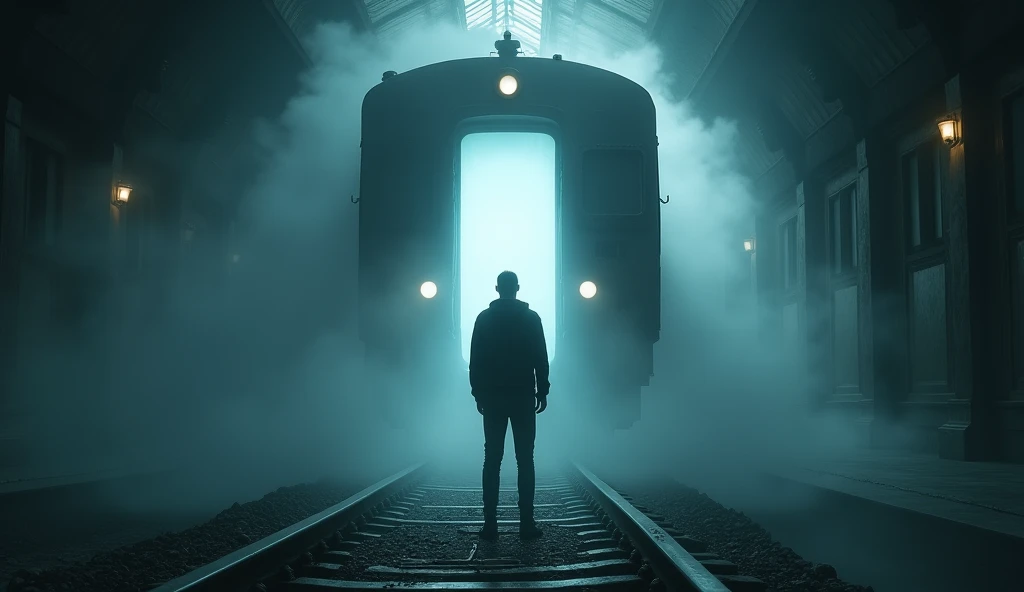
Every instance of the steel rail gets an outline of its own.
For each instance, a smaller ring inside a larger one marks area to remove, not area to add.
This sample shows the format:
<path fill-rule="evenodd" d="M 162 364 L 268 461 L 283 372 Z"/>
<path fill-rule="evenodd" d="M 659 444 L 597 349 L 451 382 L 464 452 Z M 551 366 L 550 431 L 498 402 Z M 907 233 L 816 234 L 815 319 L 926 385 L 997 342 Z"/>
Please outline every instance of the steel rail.
<path fill-rule="evenodd" d="M 579 485 L 583 488 L 647 561 L 654 572 L 668 590 L 695 592 L 729 592 L 728 587 L 709 571 L 660 526 L 635 507 L 607 484 L 577 462 L 571 462 L 570 466 Z"/>
<path fill-rule="evenodd" d="M 409 467 L 366 488 L 345 500 L 321 512 L 155 588 L 152 592 L 185 592 L 246 590 L 254 583 L 274 573 L 303 555 L 339 530 L 356 521 L 384 501 L 407 490 L 423 475 L 425 464 L 421 463 Z"/>

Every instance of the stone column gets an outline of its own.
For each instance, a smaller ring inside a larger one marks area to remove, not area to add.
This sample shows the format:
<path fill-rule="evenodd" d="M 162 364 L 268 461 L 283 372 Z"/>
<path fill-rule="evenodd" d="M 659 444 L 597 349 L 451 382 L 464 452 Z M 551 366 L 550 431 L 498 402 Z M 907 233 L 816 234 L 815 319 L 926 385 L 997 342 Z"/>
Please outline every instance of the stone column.
<path fill-rule="evenodd" d="M 797 281 L 800 289 L 802 333 L 804 337 L 804 356 L 807 372 L 808 397 L 813 407 L 822 408 L 827 400 L 830 388 L 830 378 L 827 369 L 831 368 L 829 340 L 830 304 L 826 291 L 827 283 L 826 238 L 827 216 L 823 182 L 818 176 L 808 175 L 796 187 L 797 209 Z"/>
<path fill-rule="evenodd" d="M 859 407 L 857 421 L 868 428 L 871 444 L 885 444 L 885 427 L 895 421 L 901 379 L 897 345 L 903 338 L 896 320 L 903 303 L 899 296 L 902 276 L 901 259 L 895 255 L 900 253 L 900 200 L 892 194 L 896 181 L 898 159 L 893 149 L 880 136 L 870 135 L 857 143 L 857 184 L 856 241 L 858 252 L 858 302 L 860 381 L 863 398 Z"/>
<path fill-rule="evenodd" d="M 13 465 L 18 462 L 20 433 L 13 431 L 19 419 L 18 352 L 18 314 L 20 262 L 22 243 L 24 211 L 24 157 L 22 153 L 21 128 L 21 103 L 1 90 L 3 94 L 5 113 L 0 151 L 0 467 Z"/>
<path fill-rule="evenodd" d="M 939 429 L 940 457 L 961 460 L 981 460 L 993 455 L 991 415 L 998 368 L 995 333 L 989 329 L 998 321 L 993 286 L 998 274 L 998 232 L 994 232 L 999 213 L 989 185 L 990 164 L 994 156 L 994 123 L 985 85 L 981 79 L 962 73 L 945 83 L 947 109 L 959 119 L 961 141 L 949 149 L 949 178 L 945 188 L 949 212 L 949 297 L 952 349 L 954 398 L 947 403 L 948 419 Z"/>
<path fill-rule="evenodd" d="M 777 332 L 774 328 L 774 319 L 776 295 L 775 286 L 776 278 L 771 269 L 769 253 L 775 250 L 772 217 L 762 213 L 755 217 L 754 228 L 756 243 L 756 249 L 752 263 L 752 272 L 754 276 L 759 325 L 758 330 L 760 341 L 765 344 L 776 336 Z"/>

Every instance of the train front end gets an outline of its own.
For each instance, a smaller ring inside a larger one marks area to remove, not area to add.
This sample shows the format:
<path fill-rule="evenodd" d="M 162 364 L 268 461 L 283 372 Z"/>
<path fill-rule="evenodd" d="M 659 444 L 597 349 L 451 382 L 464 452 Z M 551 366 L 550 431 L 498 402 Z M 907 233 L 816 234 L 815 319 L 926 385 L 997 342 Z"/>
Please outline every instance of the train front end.
<path fill-rule="evenodd" d="M 660 213 L 655 112 L 651 97 L 641 86 L 608 71 L 563 60 L 519 57 L 508 36 L 496 44 L 499 56 L 441 62 L 400 74 L 388 73 L 366 96 L 363 103 L 359 230 L 360 335 L 370 362 L 389 379 L 381 387 L 392 409 L 402 409 L 406 398 L 467 397 L 469 341 L 476 315 L 495 297 L 493 289 L 497 274 L 508 268 L 520 275 L 521 298 L 542 316 L 549 347 L 554 392 L 608 427 L 627 428 L 640 417 L 640 391 L 653 373 L 653 348 L 660 331 Z"/>

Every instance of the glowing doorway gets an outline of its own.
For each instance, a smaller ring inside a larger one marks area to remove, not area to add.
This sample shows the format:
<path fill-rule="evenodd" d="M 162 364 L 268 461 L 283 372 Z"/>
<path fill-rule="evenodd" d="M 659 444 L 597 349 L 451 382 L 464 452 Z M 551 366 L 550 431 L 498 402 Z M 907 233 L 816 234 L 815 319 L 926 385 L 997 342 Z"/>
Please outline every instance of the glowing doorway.
<path fill-rule="evenodd" d="M 510 269 L 518 275 L 521 287 L 519 298 L 529 303 L 542 319 L 550 360 L 555 355 L 556 217 L 556 159 L 554 139 L 546 133 L 475 133 L 464 136 L 461 147 L 460 212 L 460 271 L 462 352 L 465 360 L 469 360 L 472 331 L 476 317 L 497 295 L 494 290 L 497 274 Z"/>

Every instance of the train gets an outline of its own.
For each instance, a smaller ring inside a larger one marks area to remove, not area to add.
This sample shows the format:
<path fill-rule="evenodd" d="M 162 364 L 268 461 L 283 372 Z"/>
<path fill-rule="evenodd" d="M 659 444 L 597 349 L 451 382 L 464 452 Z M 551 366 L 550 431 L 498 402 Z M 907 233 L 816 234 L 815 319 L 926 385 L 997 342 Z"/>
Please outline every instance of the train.
<path fill-rule="evenodd" d="M 379 395 L 400 402 L 402 398 L 461 397 L 469 394 L 430 391 L 432 385 L 444 385 L 445 392 L 467 387 L 469 337 L 476 316 L 494 296 L 494 279 L 505 268 L 517 272 L 522 288 L 520 295 L 543 319 L 551 366 L 552 400 L 586 412 L 587 420 L 612 429 L 630 428 L 640 417 L 641 391 L 654 374 L 653 351 L 661 331 L 661 225 L 656 108 L 650 95 L 641 85 L 610 71 L 561 58 L 524 57 L 517 41 L 506 31 L 489 56 L 442 61 L 400 73 L 389 71 L 364 96 L 361 115 L 361 155 L 358 206 L 358 331 L 368 359 L 378 360 L 378 372 L 391 377 L 403 372 L 408 380 L 395 380 Z"/>

